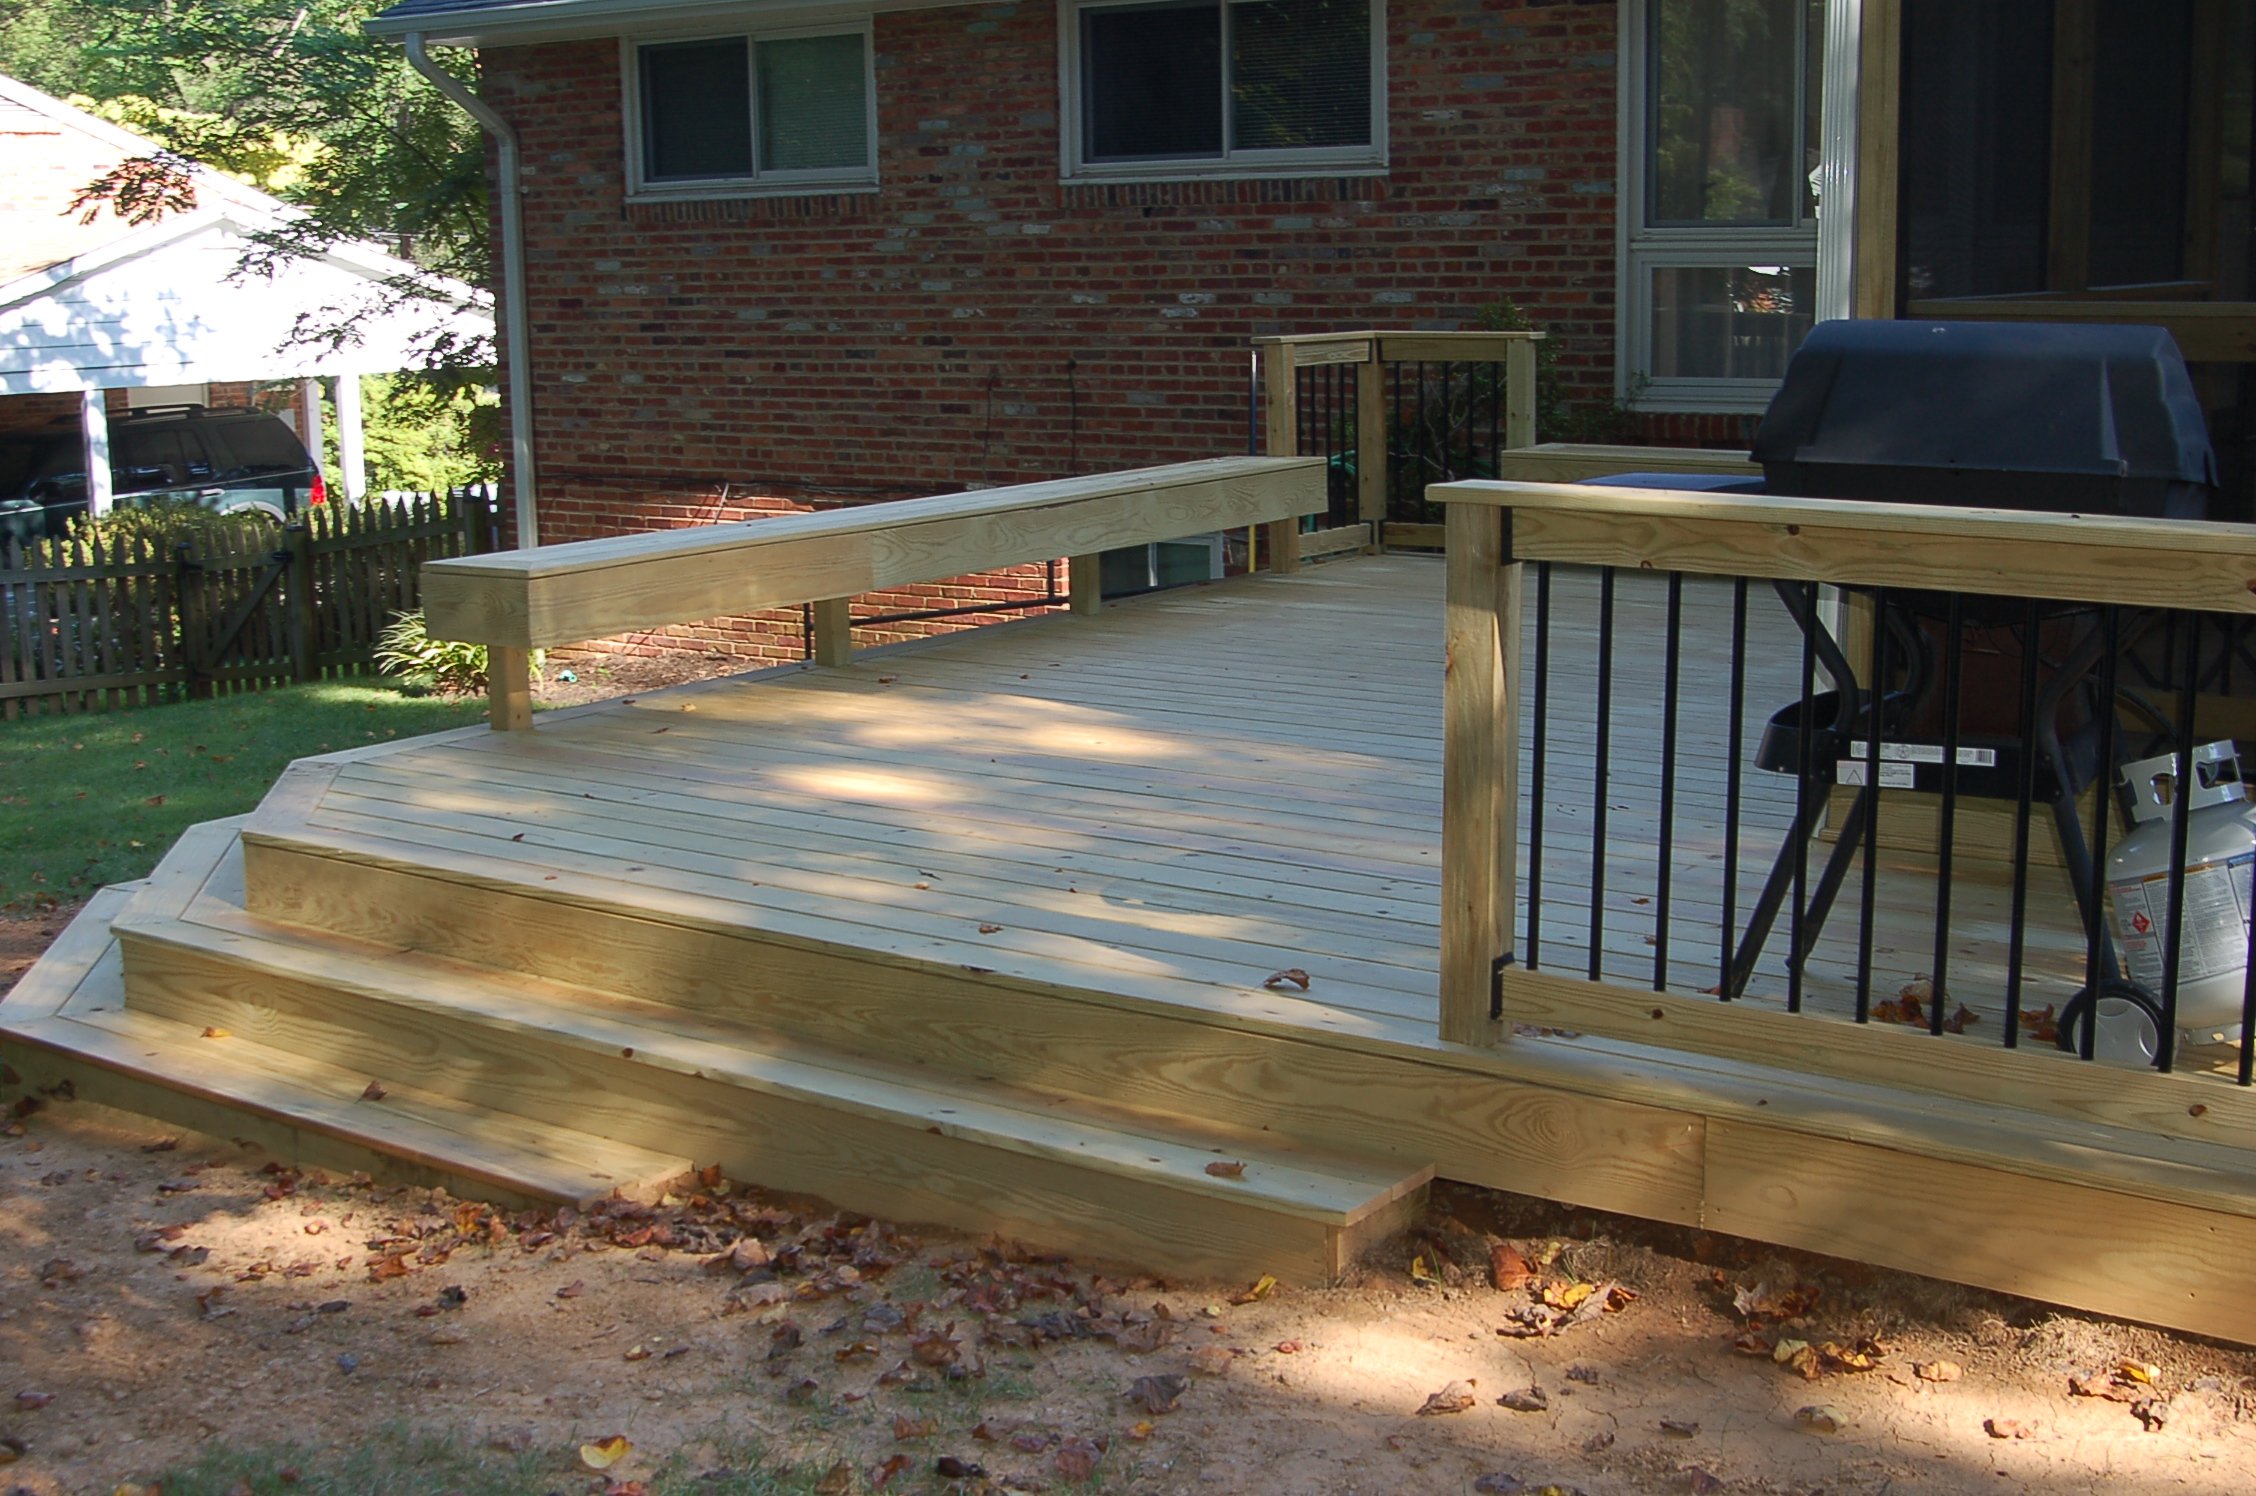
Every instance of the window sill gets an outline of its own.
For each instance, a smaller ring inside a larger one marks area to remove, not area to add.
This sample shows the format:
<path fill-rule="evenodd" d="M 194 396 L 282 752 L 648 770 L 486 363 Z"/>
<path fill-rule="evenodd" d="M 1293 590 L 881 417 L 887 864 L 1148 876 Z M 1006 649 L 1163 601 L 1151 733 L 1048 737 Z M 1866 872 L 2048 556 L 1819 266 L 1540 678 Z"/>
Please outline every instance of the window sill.
<path fill-rule="evenodd" d="M 795 181 L 784 184 L 765 185 L 748 183 L 739 185 L 701 187 L 678 190 L 641 189 L 627 191 L 623 201 L 630 206 L 691 202 L 726 201 L 773 198 L 831 196 L 849 194 L 876 194 L 883 189 L 874 179 L 860 178 L 826 182 Z"/>
<path fill-rule="evenodd" d="M 1778 387 L 1778 381 L 1686 381 L 1665 383 L 1648 382 L 1628 405 L 1631 410 L 1640 414 L 1680 414 L 1759 415 L 1766 411 Z"/>
<path fill-rule="evenodd" d="M 1387 177 L 1390 173 L 1386 159 L 1369 157 L 1321 163 L 1270 164 L 1249 162 L 1185 163 L 1154 164 L 1150 169 L 1139 167 L 1105 167 L 1068 170 L 1059 177 L 1060 185 L 1081 187 L 1116 184 L 1152 184 L 1215 181 L 1285 180 L 1351 177 Z"/>

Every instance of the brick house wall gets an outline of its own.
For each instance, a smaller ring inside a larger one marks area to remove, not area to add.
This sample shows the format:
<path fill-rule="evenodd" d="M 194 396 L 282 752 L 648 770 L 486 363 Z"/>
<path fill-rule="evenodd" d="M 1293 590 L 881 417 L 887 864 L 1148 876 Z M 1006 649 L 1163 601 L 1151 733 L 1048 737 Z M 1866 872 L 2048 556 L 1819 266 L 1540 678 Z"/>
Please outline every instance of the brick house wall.
<path fill-rule="evenodd" d="M 1617 0 L 1397 0 L 1388 11 L 1390 172 L 1386 176 L 1149 184 L 1060 184 L 1057 10 L 1040 1 L 877 15 L 874 41 L 880 192 L 664 204 L 625 202 L 619 49 L 613 41 L 486 49 L 482 91 L 520 131 L 527 163 L 530 312 L 545 537 L 561 539 L 723 516 L 737 493 L 893 497 L 1245 450 L 1248 341 L 1257 335 L 1369 327 L 1470 328 L 1488 303 L 1517 301 L 1558 339 L 1560 375 L 1579 399 L 1608 400 L 1614 348 Z M 1732 440 L 1740 421 L 1673 418 L 1670 439 Z"/>

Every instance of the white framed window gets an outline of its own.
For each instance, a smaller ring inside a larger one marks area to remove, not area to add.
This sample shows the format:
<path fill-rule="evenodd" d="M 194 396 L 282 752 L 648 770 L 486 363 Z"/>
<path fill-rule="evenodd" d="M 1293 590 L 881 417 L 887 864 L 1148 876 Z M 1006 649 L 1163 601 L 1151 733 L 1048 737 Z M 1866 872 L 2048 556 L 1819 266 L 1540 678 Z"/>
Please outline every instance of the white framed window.
<path fill-rule="evenodd" d="M 1824 0 L 1622 0 L 1619 386 L 1642 409 L 1661 411 L 1759 411 L 1769 402 L 1788 359 L 1812 325 L 1816 306 L 1818 156 Z"/>
<path fill-rule="evenodd" d="M 629 196 L 640 199 L 732 196 L 874 186 L 877 182 L 875 97 L 870 30 L 867 22 L 857 27 L 622 43 Z"/>
<path fill-rule="evenodd" d="M 1383 0 L 1060 0 L 1062 174 L 1067 180 L 1312 175 L 1385 167 L 1386 158 Z"/>

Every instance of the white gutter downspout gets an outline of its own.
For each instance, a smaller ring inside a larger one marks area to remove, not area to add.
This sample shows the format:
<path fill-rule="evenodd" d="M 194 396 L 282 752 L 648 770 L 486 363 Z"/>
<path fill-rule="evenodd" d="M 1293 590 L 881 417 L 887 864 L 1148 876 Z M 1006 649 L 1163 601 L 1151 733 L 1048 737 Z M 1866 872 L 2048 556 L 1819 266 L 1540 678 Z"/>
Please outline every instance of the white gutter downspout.
<path fill-rule="evenodd" d="M 526 292 L 527 278 L 522 212 L 521 154 L 514 129 L 489 105 L 428 57 L 421 32 L 403 35 L 404 52 L 412 67 L 479 123 L 498 143 L 503 271 L 501 304 L 511 385 L 509 402 L 516 515 L 520 548 L 537 547 L 536 480 L 530 386 L 530 355 Z"/>

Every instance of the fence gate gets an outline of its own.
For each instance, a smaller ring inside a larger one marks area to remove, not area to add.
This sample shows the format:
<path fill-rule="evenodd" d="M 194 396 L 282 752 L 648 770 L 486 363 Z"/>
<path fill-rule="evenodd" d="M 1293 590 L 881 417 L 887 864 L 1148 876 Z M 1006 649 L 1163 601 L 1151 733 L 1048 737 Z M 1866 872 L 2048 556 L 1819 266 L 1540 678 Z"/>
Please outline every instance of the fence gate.
<path fill-rule="evenodd" d="M 310 509 L 280 529 L 263 520 L 213 521 L 183 539 L 135 532 L 7 544 L 0 552 L 0 718 L 42 711 L 81 711 L 157 700 L 180 691 L 194 697 L 370 670 L 376 636 L 394 614 L 419 607 L 418 569 L 427 560 L 493 549 L 500 538 L 491 490 L 483 486 L 402 501 Z"/>

